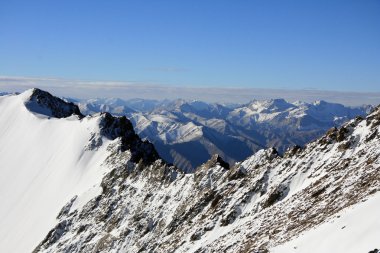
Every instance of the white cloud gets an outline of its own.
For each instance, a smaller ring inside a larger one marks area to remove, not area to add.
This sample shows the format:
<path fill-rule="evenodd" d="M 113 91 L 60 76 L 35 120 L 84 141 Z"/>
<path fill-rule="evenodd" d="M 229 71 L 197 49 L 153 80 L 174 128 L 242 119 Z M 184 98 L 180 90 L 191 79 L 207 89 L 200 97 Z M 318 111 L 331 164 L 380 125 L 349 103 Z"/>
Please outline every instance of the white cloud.
<path fill-rule="evenodd" d="M 21 92 L 26 89 L 36 87 L 49 91 L 56 95 L 60 96 L 78 98 L 109 97 L 117 97 L 125 99 L 134 98 L 161 99 L 175 99 L 179 98 L 188 99 L 197 99 L 212 102 L 245 103 L 253 99 L 283 98 L 290 101 L 294 101 L 299 100 L 307 102 L 311 102 L 317 100 L 323 100 L 340 103 L 348 105 L 354 105 L 369 104 L 376 105 L 380 103 L 380 92 L 352 92 L 313 90 L 270 89 L 260 88 L 236 88 L 214 87 L 190 87 L 168 86 L 156 84 L 132 82 L 110 81 L 97 81 L 75 80 L 57 78 L 0 76 L 0 91 L 9 92 Z"/>

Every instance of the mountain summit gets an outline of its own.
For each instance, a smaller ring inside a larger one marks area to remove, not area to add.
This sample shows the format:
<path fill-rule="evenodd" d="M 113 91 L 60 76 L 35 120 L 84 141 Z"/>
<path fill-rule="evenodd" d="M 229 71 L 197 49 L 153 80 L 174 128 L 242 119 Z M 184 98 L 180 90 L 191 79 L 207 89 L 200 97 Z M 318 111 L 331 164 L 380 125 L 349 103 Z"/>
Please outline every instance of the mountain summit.
<path fill-rule="evenodd" d="M 36 88 L 23 92 L 22 97 L 23 95 L 25 99 L 25 105 L 30 111 L 35 113 L 58 118 L 65 118 L 74 115 L 76 115 L 81 118 L 85 117 L 81 113 L 78 106 L 73 103 L 65 101 L 59 98 L 54 96 L 47 92 Z"/>

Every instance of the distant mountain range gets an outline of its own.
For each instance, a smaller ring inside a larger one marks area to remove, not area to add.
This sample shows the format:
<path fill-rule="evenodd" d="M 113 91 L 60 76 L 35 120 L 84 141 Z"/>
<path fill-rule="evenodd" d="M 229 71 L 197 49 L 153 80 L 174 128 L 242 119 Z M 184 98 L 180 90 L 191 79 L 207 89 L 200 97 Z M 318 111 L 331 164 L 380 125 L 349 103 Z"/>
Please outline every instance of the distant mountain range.
<path fill-rule="evenodd" d="M 187 172 L 192 172 L 196 167 L 205 162 L 214 154 L 218 154 L 231 165 L 246 158 L 262 148 L 274 147 L 281 153 L 291 146 L 297 145 L 302 146 L 319 137 L 329 128 L 339 126 L 346 121 L 359 116 L 363 116 L 371 110 L 372 106 L 350 107 L 339 104 L 317 101 L 313 103 L 307 103 L 298 101 L 291 103 L 283 99 L 261 100 L 254 100 L 247 104 L 239 105 L 229 105 L 209 103 L 200 101 L 170 100 L 161 101 L 140 99 L 124 100 L 113 98 L 109 99 L 93 99 L 77 101 L 81 112 L 85 114 L 90 114 L 98 112 L 109 112 L 115 115 L 126 115 L 132 122 L 137 133 L 142 137 L 154 143 L 160 155 L 167 161 L 174 164 Z"/>

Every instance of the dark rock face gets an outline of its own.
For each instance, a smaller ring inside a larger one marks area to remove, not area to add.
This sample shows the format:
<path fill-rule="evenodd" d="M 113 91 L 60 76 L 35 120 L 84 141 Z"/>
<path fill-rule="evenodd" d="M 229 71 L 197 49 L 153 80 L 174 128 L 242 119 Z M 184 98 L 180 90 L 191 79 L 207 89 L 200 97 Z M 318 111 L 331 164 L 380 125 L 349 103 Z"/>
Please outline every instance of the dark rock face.
<path fill-rule="evenodd" d="M 140 160 L 146 165 L 152 163 L 160 158 L 156 150 L 153 145 L 148 141 L 142 141 L 138 135 L 135 132 L 131 123 L 125 116 L 119 117 L 115 117 L 108 113 L 102 113 L 102 119 L 100 123 L 101 135 L 113 140 L 120 137 L 121 139 L 121 152 L 128 150 L 130 150 L 132 154 L 132 162 L 140 162 Z"/>
<path fill-rule="evenodd" d="M 287 158 L 287 157 L 291 157 L 295 155 L 301 151 L 302 149 L 303 148 L 298 145 L 294 145 L 294 146 L 288 148 L 284 154 L 283 156 Z"/>
<path fill-rule="evenodd" d="M 208 168 L 211 168 L 217 166 L 215 165 L 219 165 L 225 169 L 229 170 L 229 164 L 222 159 L 222 157 L 217 154 L 216 154 L 212 156 L 210 160 L 206 162 L 205 166 Z"/>
<path fill-rule="evenodd" d="M 81 113 L 78 106 L 73 103 L 65 101 L 57 97 L 56 97 L 45 91 L 35 88 L 32 93 L 28 101 L 25 102 L 25 105 L 30 111 L 58 118 L 65 118 L 73 115 L 77 115 L 80 119 L 84 117 Z"/>

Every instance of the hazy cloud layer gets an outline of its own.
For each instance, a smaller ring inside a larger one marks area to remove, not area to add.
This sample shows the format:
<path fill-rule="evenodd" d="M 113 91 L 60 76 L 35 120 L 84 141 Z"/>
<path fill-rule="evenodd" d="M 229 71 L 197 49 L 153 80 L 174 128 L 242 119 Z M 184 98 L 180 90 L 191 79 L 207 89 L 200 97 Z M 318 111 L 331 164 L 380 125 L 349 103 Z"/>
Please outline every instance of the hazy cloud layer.
<path fill-rule="evenodd" d="M 21 92 L 27 89 L 35 87 L 41 88 L 60 96 L 76 98 L 115 97 L 126 99 L 135 98 L 158 99 L 175 99 L 179 98 L 186 99 L 196 99 L 211 102 L 245 103 L 253 99 L 283 98 L 289 101 L 294 101 L 298 100 L 308 102 L 319 100 L 341 103 L 347 105 L 355 105 L 370 104 L 375 105 L 380 104 L 380 92 L 353 92 L 310 90 L 272 89 L 258 88 L 228 88 L 206 87 L 180 87 L 129 82 L 72 80 L 55 78 L 41 78 L 19 77 L 0 76 L 0 92 Z"/>

